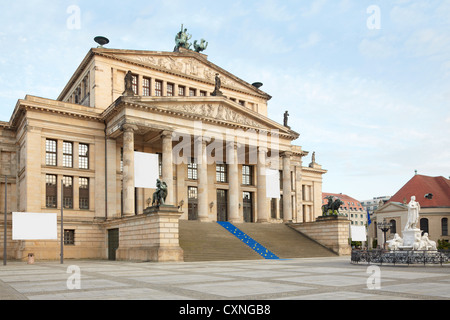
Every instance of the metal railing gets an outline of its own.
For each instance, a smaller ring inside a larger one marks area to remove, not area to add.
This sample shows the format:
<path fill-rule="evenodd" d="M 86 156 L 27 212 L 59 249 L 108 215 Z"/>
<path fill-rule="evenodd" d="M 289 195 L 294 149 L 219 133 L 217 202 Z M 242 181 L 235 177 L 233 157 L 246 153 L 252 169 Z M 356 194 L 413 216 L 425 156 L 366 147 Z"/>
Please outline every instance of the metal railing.
<path fill-rule="evenodd" d="M 372 250 L 352 250 L 351 255 L 351 263 L 357 264 L 361 263 L 374 264 L 394 264 L 392 265 L 401 264 L 420 264 L 424 265 L 431 264 L 438 264 L 442 265 L 449 262 L 450 258 L 450 250 L 439 250 L 435 251 L 431 250 L 398 250 L 389 251 L 381 249 L 376 249 Z"/>

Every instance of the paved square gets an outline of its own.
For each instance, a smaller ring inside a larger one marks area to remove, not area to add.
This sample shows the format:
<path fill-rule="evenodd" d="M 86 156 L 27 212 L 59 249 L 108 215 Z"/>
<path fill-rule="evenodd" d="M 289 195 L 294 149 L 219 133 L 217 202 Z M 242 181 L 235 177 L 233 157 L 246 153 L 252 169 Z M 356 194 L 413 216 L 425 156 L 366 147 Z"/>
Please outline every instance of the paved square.
<path fill-rule="evenodd" d="M 46 262 L 37 261 L 32 265 L 16 261 L 0 267 L 0 300 L 15 299 L 46 300 L 226 300 L 409 300 L 450 300 L 450 264 L 439 266 L 381 266 L 355 265 L 350 263 L 350 257 L 335 257 L 333 258 L 319 258 L 275 260 L 229 261 L 177 263 L 142 263 L 107 261 L 67 260 L 63 265 L 56 261 Z M 75 275 L 68 268 L 73 265 L 79 270 L 80 288 L 71 290 L 67 285 L 68 278 Z M 369 278 L 377 275 L 380 288 L 368 288 Z"/>

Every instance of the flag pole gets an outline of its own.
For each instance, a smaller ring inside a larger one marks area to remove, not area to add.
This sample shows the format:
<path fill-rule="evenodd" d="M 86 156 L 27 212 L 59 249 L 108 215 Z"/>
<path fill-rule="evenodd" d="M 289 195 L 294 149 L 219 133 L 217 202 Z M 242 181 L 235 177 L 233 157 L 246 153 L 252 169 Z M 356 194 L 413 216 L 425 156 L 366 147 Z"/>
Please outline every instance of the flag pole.
<path fill-rule="evenodd" d="M 63 264 L 63 250 L 64 238 L 63 219 L 63 204 L 64 206 L 63 199 L 63 190 L 64 192 L 63 185 L 63 180 L 61 180 L 61 217 L 60 228 L 61 226 L 60 234 L 61 232 L 60 239 L 60 263 Z"/>
<path fill-rule="evenodd" d="M 3 249 L 4 247 L 3 254 L 3 265 L 6 265 L 7 263 L 7 177 L 5 174 L 5 200 L 4 219 L 4 244 Z"/>

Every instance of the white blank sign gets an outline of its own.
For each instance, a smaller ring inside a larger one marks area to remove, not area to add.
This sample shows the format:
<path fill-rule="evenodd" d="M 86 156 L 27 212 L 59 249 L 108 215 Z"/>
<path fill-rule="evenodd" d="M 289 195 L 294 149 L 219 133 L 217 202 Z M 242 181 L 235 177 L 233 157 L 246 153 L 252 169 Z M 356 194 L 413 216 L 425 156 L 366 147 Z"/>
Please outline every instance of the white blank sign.
<path fill-rule="evenodd" d="M 351 226 L 351 235 L 352 241 L 366 241 L 366 230 L 365 226 Z"/>
<path fill-rule="evenodd" d="M 12 231 L 12 240 L 57 240 L 57 213 L 39 213 L 17 212 L 13 212 Z"/>
<path fill-rule="evenodd" d="M 279 171 L 277 170 L 267 168 L 266 171 L 266 196 L 269 198 L 275 198 L 279 199 L 280 197 L 280 180 Z"/>
<path fill-rule="evenodd" d="M 135 181 L 135 188 L 149 188 L 156 189 L 156 182 L 159 177 L 159 160 L 157 154 L 143 153 L 139 152 L 135 152 L 134 155 Z"/>

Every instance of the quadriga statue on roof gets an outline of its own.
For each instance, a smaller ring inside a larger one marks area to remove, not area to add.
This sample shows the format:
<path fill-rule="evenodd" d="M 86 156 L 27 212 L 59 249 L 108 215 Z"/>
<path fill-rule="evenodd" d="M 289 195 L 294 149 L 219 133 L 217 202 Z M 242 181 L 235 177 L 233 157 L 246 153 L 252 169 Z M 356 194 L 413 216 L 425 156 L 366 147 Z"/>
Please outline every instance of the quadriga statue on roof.
<path fill-rule="evenodd" d="M 201 39 L 200 44 L 198 44 L 196 39 L 194 42 L 194 47 L 195 51 L 199 53 L 199 52 L 203 51 L 207 48 L 208 44 L 208 42 L 207 42 L 203 39 Z"/>
<path fill-rule="evenodd" d="M 174 52 L 178 52 L 180 47 L 181 48 L 190 49 L 190 48 L 192 44 L 188 42 L 192 37 L 193 36 L 187 33 L 187 29 L 186 27 L 183 31 L 183 26 L 182 24 L 181 29 L 177 34 L 175 38 L 175 45 Z"/>

